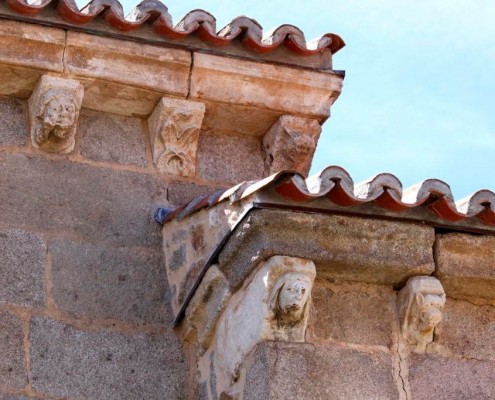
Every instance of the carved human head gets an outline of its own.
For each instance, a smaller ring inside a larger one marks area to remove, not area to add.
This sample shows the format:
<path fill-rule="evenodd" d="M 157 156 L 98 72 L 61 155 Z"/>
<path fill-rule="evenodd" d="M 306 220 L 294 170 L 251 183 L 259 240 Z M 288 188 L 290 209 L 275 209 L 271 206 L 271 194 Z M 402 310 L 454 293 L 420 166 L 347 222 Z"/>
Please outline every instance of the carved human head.
<path fill-rule="evenodd" d="M 66 139 L 71 135 L 77 116 L 78 106 L 70 94 L 62 90 L 48 90 L 43 97 L 38 115 L 41 120 L 41 129 L 36 138 L 38 143 L 46 141 L 50 136 L 57 140 L 62 140 Z"/>
<path fill-rule="evenodd" d="M 289 272 L 280 276 L 273 288 L 271 298 L 272 298 L 271 307 L 276 316 L 285 320 L 296 320 L 300 318 L 304 312 L 308 303 L 310 296 L 313 282 L 311 278 L 301 273 L 293 272 Z"/>
<path fill-rule="evenodd" d="M 311 289 L 311 283 L 308 278 L 303 276 L 301 277 L 293 277 L 286 280 L 279 292 L 278 301 L 281 311 L 287 313 L 289 312 L 303 309 L 308 300 Z"/>

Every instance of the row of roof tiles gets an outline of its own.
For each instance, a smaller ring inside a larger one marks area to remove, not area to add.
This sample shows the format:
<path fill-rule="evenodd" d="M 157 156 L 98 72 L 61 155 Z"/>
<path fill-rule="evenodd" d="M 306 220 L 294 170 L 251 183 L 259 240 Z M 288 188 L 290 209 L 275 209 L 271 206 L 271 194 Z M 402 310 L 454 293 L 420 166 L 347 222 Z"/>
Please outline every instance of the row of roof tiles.
<path fill-rule="evenodd" d="M 397 215 L 405 211 L 425 207 L 429 208 L 440 220 L 456 223 L 475 219 L 488 227 L 495 227 L 495 193 L 488 190 L 481 190 L 461 200 L 455 202 L 449 185 L 439 179 L 429 179 L 403 190 L 403 185 L 397 177 L 391 174 L 383 173 L 356 185 L 347 171 L 337 166 L 330 166 L 318 174 L 307 179 L 296 173 L 289 171 L 281 172 L 259 181 L 245 182 L 227 190 L 219 190 L 212 194 L 197 197 L 190 202 L 168 213 L 157 216 L 159 222 L 165 223 L 173 219 L 180 220 L 204 208 L 212 207 L 219 203 L 228 199 L 232 202 L 239 201 L 264 189 L 272 189 L 279 201 L 300 205 L 309 205 L 314 200 L 325 199 L 338 206 L 351 208 L 363 204 L 372 204 Z"/>
<path fill-rule="evenodd" d="M 217 31 L 215 17 L 206 11 L 198 9 L 190 12 L 179 22 L 173 26 L 172 18 L 164 4 L 156 0 L 145 0 L 140 3 L 125 17 L 121 3 L 116 0 L 93 0 L 80 10 L 74 0 L 39 0 L 29 3 L 24 0 L 5 0 L 9 7 L 17 13 L 28 16 L 34 16 L 49 8 L 55 8 L 59 16 L 68 22 L 83 25 L 102 18 L 113 28 L 125 32 L 136 30 L 148 23 L 156 33 L 171 39 L 179 40 L 195 34 L 202 40 L 216 46 L 224 46 L 235 40 L 241 41 L 244 46 L 251 50 L 260 54 L 268 53 L 282 45 L 298 55 L 303 56 L 313 55 L 325 49 L 329 49 L 332 55 L 344 47 L 345 43 L 338 35 L 328 33 L 313 41 L 307 43 L 304 33 L 297 27 L 290 25 L 283 25 L 264 35 L 262 26 L 256 20 L 243 16 L 235 18 L 225 27 Z"/>

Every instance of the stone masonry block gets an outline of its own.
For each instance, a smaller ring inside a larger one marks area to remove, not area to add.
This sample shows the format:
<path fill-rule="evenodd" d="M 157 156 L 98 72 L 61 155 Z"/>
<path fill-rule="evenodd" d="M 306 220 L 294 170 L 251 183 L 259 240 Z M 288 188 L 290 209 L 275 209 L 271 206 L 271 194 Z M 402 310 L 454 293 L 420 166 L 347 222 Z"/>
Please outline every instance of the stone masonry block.
<path fill-rule="evenodd" d="M 47 231 L 58 231 L 63 230 L 84 239 L 110 242 L 116 245 L 131 246 L 157 246 L 161 244 L 160 228 L 152 218 L 151 212 L 157 205 L 165 202 L 167 187 L 153 176 L 126 171 L 119 171 L 85 165 L 64 160 L 50 160 L 40 156 L 2 153 L 0 157 L 0 166 L 2 170 L 2 187 L 9 189 L 0 191 L 0 220 L 6 224 L 28 226 Z"/>
<path fill-rule="evenodd" d="M 65 71 L 80 77 L 93 78 L 91 85 L 100 86 L 100 90 L 105 90 L 105 87 L 111 86 L 108 82 L 117 82 L 121 84 L 150 89 L 157 92 L 186 96 L 188 91 L 188 80 L 191 61 L 191 55 L 188 51 L 144 44 L 131 41 L 99 36 L 97 41 L 94 35 L 69 30 L 67 34 L 67 43 L 64 60 Z M 118 98 L 118 92 L 112 95 Z M 94 78 L 103 82 L 94 81 Z"/>
<path fill-rule="evenodd" d="M 495 237 L 489 236 L 477 236 L 466 234 L 452 233 L 448 234 L 437 235 L 437 239 L 435 245 L 435 255 L 437 267 L 436 274 L 441 281 L 448 296 L 458 296 L 479 297 L 489 299 L 495 299 Z"/>
<path fill-rule="evenodd" d="M 171 204 L 175 206 L 179 206 L 187 203 L 195 197 L 199 195 L 205 195 L 213 193 L 216 190 L 221 188 L 210 187 L 203 185 L 199 185 L 194 183 L 177 181 L 169 183 L 168 190 L 168 199 Z"/>
<path fill-rule="evenodd" d="M 45 244 L 37 235 L 19 230 L 4 230 L 0 232 L 0 303 L 5 302 L 30 307 L 43 307 L 45 301 L 44 280 L 45 270 L 46 248 Z"/>
<path fill-rule="evenodd" d="M 307 337 L 313 336 L 318 340 L 332 339 L 337 341 L 363 345 L 391 346 L 392 326 L 394 322 L 394 311 L 396 296 L 391 288 L 372 285 L 348 284 L 335 284 L 322 280 L 317 280 L 314 287 L 312 296 L 313 302 L 310 312 L 311 314 Z"/>
<path fill-rule="evenodd" d="M 162 323 L 167 320 L 169 296 L 166 274 L 163 264 L 163 257 L 160 249 L 145 248 L 137 249 L 61 241 L 55 241 L 48 246 L 52 257 L 52 292 L 56 305 L 71 314 L 98 319 L 107 319 L 126 320 L 137 324 L 148 323 Z"/>
<path fill-rule="evenodd" d="M 66 32 L 62 29 L 47 27 L 30 23 L 26 23 L 6 20 L 2 20 L 0 27 L 0 62 L 11 65 L 17 65 L 36 69 L 63 72 L 63 57 L 65 44 Z"/>
<path fill-rule="evenodd" d="M 253 137 L 237 137 L 202 133 L 200 137 L 198 152 L 199 173 L 202 178 L 210 181 L 221 182 L 236 184 L 242 181 L 260 179 L 264 177 L 263 159 L 260 139 Z"/>
<path fill-rule="evenodd" d="M 224 272 L 234 288 L 240 284 L 258 262 L 278 254 L 311 259 L 316 263 L 318 277 L 387 285 L 403 283 L 410 276 L 431 274 L 434 270 L 432 246 L 434 241 L 434 232 L 432 228 L 409 223 L 386 221 L 355 217 L 301 213 L 282 210 L 253 210 L 239 226 L 229 240 L 219 256 L 220 269 Z"/>
<path fill-rule="evenodd" d="M 436 329 L 436 337 L 435 342 L 443 347 L 449 352 L 465 358 L 470 358 L 485 359 L 495 361 L 495 307 L 488 305 L 475 305 L 465 301 L 449 298 L 444 308 L 442 321 Z"/>
<path fill-rule="evenodd" d="M 314 346 L 309 344 L 280 342 L 263 342 L 253 351 L 251 364 L 248 368 L 244 390 L 244 400 L 268 399 L 272 400 L 293 399 L 307 400 L 348 399 L 397 399 L 399 394 L 392 373 L 392 365 L 390 356 L 382 353 L 372 355 L 334 346 Z"/>
<path fill-rule="evenodd" d="M 0 312 L 0 387 L 11 389 L 23 389 L 27 384 L 27 374 L 25 362 L 24 342 L 24 335 L 22 327 L 22 323 L 15 315 L 5 312 Z"/>
<path fill-rule="evenodd" d="M 191 99 L 209 100 L 228 104 L 232 107 L 239 105 L 247 105 L 262 109 L 278 110 L 287 114 L 294 114 L 317 118 L 325 118 L 329 116 L 330 107 L 339 95 L 342 87 L 342 77 L 333 73 L 305 70 L 277 65 L 247 61 L 207 54 L 195 53 L 191 77 L 190 92 Z M 253 119 L 253 114 L 238 114 L 231 124 L 239 123 L 244 118 Z"/>
<path fill-rule="evenodd" d="M 0 97 L 0 117 L 2 122 L 0 126 L 0 145 L 7 146 L 20 146 L 24 145 L 26 141 L 27 131 L 25 112 L 25 103 L 18 99 L 6 97 Z"/>
<path fill-rule="evenodd" d="M 495 398 L 495 370 L 493 362 L 472 360 L 466 360 L 435 356 L 431 355 L 414 355 L 411 360 L 411 364 L 409 368 L 409 381 L 413 399 L 418 400 L 436 399 L 440 400 L 463 399 L 491 399 Z"/>
<path fill-rule="evenodd" d="M 265 171 L 265 175 L 271 175 L 283 170 L 294 170 L 305 176 L 308 175 L 313 157 L 321 131 L 321 128 L 317 120 L 297 117 L 287 115 L 283 115 L 278 120 L 268 131 L 263 139 Z"/>
<path fill-rule="evenodd" d="M 138 118 L 128 117 L 83 109 L 80 117 L 79 130 L 81 138 L 81 154 L 85 157 L 93 160 L 146 167 L 145 140 L 145 125 L 144 121 Z"/>
<path fill-rule="evenodd" d="M 145 399 L 149 400 L 176 399 L 184 398 L 185 379 L 187 374 L 185 362 L 180 343 L 173 333 L 169 331 L 153 335 L 109 332 L 105 331 L 89 332 L 78 330 L 62 323 L 43 318 L 34 318 L 31 322 L 30 338 L 31 348 L 31 369 L 33 390 L 45 393 L 55 397 L 75 397 L 96 400 Z"/>

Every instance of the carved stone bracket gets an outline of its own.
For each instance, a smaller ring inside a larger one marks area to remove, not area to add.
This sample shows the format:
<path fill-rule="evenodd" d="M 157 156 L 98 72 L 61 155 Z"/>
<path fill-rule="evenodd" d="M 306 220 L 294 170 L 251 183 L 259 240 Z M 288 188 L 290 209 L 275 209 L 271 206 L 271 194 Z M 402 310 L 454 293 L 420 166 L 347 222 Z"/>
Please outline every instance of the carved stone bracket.
<path fill-rule="evenodd" d="M 243 364 L 247 356 L 256 345 L 262 341 L 271 340 L 298 342 L 304 342 L 311 297 L 311 292 L 316 274 L 315 264 L 310 260 L 292 257 L 280 256 L 273 256 L 259 267 L 251 277 L 245 283 L 230 299 L 218 322 L 215 338 L 210 353 L 210 386 L 211 393 L 232 393 L 236 392 Z"/>
<path fill-rule="evenodd" d="M 205 111 L 205 106 L 203 103 L 163 97 L 155 108 L 148 120 L 154 162 L 157 168 L 161 172 L 185 176 L 194 176 L 196 169 L 196 158 L 197 148 L 200 130 Z"/>
<path fill-rule="evenodd" d="M 441 320 L 442 316 L 441 312 L 446 300 L 446 296 L 441 282 L 436 278 L 429 276 L 417 276 L 409 279 L 405 287 L 400 291 L 398 300 L 402 334 L 405 340 L 414 347 L 414 351 L 421 353 L 425 351 L 427 345 L 433 341 L 433 333 L 436 326 Z"/>
<path fill-rule="evenodd" d="M 304 175 L 308 174 L 321 130 L 318 121 L 312 119 L 283 115 L 279 119 L 269 130 L 263 138 L 263 146 L 265 153 L 265 171 L 268 176 L 282 170 L 295 170 Z"/>
<path fill-rule="evenodd" d="M 61 78 L 47 75 L 43 75 L 38 82 L 28 102 L 29 106 L 30 129 L 32 144 L 35 148 L 52 153 L 56 153 L 67 154 L 73 151 L 75 144 L 76 127 L 84 94 L 84 87 L 80 82 L 72 79 Z"/>

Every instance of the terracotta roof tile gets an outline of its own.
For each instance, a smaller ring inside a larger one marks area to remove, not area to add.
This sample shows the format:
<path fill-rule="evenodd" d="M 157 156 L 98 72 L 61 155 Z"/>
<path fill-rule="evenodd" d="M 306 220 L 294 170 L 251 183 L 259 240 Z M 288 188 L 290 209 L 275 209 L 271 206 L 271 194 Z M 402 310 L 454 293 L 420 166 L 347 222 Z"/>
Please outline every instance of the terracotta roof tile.
<path fill-rule="evenodd" d="M 236 40 L 242 42 L 244 46 L 254 52 L 261 54 L 268 53 L 283 45 L 298 56 L 309 56 L 320 52 L 325 49 L 329 49 L 332 54 L 344 47 L 345 43 L 339 36 L 331 33 L 325 34 L 315 41 L 307 42 L 304 33 L 297 27 L 290 25 L 283 25 L 264 35 L 261 25 L 253 19 L 243 16 L 235 18 L 225 27 L 217 31 L 216 20 L 213 15 L 203 10 L 198 9 L 190 12 L 179 22 L 173 26 L 172 18 L 164 4 L 156 0 L 145 0 L 140 3 L 125 17 L 121 3 L 116 0 L 93 0 L 80 10 L 74 0 L 40 0 L 29 4 L 24 0 L 4 0 L 10 9 L 21 15 L 28 16 L 34 16 L 54 7 L 59 16 L 64 20 L 70 23 L 79 25 L 88 24 L 97 19 L 104 19 L 109 26 L 122 32 L 128 32 L 137 30 L 146 24 L 151 26 L 155 33 L 171 39 L 179 40 L 195 34 L 204 41 L 215 46 L 225 46 Z"/>
<path fill-rule="evenodd" d="M 384 211 L 389 216 L 394 215 L 400 218 L 401 214 L 413 210 L 429 210 L 436 219 L 450 223 L 455 223 L 458 228 L 471 226 L 473 221 L 479 226 L 480 224 L 490 231 L 495 231 L 495 193 L 489 190 L 481 190 L 455 203 L 449 184 L 437 179 L 428 179 L 404 190 L 399 179 L 391 174 L 381 174 L 356 185 L 347 171 L 340 167 L 330 166 L 318 174 L 307 179 L 292 171 L 284 171 L 259 181 L 240 184 L 226 191 L 214 201 L 199 205 L 198 200 L 193 200 L 192 205 L 181 209 L 180 220 L 203 208 L 212 206 L 228 199 L 233 203 L 254 194 L 264 193 L 278 204 L 304 205 L 308 208 L 321 206 L 321 200 L 333 205 L 351 210 L 360 205 L 373 205 Z M 425 214 L 424 221 L 428 220 L 430 214 Z M 320 202 L 315 206 L 316 199 Z M 381 212 L 375 210 L 376 215 Z"/>

